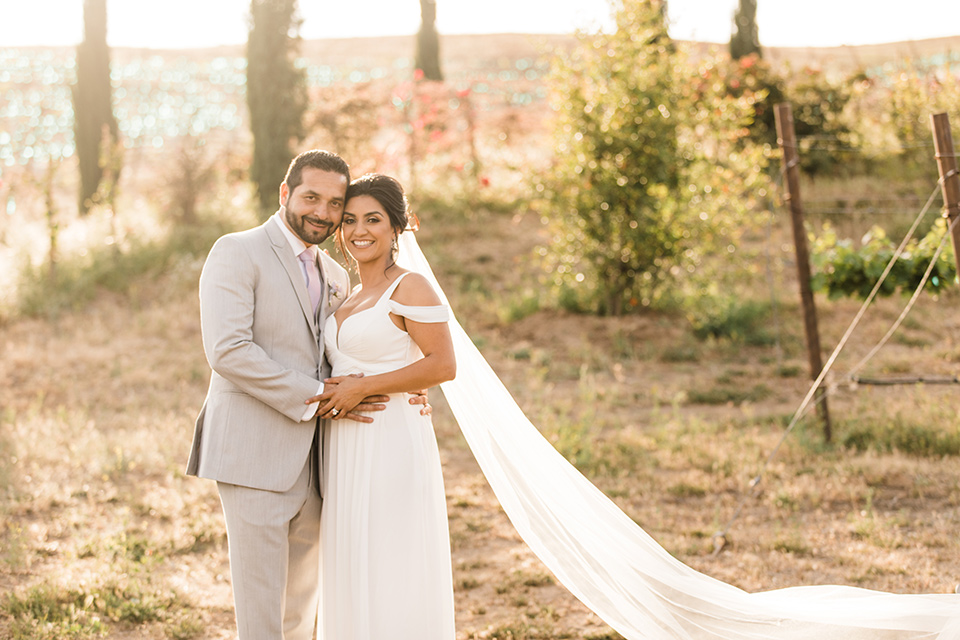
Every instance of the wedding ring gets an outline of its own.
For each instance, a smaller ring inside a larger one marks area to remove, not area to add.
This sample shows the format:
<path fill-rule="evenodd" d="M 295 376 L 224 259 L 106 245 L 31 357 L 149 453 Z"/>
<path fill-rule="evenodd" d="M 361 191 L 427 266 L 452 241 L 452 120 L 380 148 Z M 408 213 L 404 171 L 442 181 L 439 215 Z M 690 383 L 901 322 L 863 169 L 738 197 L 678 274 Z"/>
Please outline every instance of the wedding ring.
<path fill-rule="evenodd" d="M 339 415 L 340 411 L 339 409 L 335 408 L 334 407 L 331 411 L 331 413 L 334 417 L 338 415 Z"/>

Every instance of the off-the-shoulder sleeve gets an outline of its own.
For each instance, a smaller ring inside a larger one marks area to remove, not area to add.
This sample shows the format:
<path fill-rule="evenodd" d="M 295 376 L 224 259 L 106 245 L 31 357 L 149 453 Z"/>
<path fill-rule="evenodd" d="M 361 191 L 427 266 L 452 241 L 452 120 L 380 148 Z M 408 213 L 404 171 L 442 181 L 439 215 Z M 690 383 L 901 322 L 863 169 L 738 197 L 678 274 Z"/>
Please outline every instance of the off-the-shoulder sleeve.
<path fill-rule="evenodd" d="M 449 308 L 445 305 L 431 306 L 412 306 L 404 305 L 390 299 L 388 305 L 391 312 L 395 314 L 416 322 L 429 323 L 440 323 L 447 322 L 450 318 Z"/>

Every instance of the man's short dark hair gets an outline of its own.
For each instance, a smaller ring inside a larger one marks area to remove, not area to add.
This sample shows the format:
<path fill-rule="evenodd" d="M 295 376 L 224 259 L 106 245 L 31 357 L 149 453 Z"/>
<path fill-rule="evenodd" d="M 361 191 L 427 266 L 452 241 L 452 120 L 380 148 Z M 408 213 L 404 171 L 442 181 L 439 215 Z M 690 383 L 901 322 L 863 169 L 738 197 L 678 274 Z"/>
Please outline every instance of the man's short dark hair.
<path fill-rule="evenodd" d="M 335 153 L 324 150 L 315 149 L 301 153 L 290 162 L 284 181 L 291 194 L 302 182 L 302 173 L 304 168 L 312 168 L 337 173 L 345 176 L 348 185 L 350 181 L 349 167 L 346 162 Z"/>

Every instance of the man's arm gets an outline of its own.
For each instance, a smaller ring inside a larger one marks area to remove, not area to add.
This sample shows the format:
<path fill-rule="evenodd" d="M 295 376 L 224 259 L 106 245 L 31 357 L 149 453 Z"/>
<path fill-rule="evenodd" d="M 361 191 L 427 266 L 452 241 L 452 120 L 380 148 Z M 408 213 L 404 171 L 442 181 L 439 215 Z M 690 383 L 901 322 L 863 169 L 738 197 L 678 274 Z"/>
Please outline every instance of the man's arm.
<path fill-rule="evenodd" d="M 259 274 L 251 256 L 241 241 L 230 236 L 226 236 L 217 241 L 206 261 L 200 279 L 201 327 L 205 354 L 212 369 L 246 393 L 258 399 L 293 420 L 300 421 L 304 415 L 303 399 L 316 392 L 320 384 L 317 379 L 283 365 L 270 357 L 253 339 L 253 329 L 255 305 L 254 285 Z M 283 310 L 276 310 L 279 322 Z"/>

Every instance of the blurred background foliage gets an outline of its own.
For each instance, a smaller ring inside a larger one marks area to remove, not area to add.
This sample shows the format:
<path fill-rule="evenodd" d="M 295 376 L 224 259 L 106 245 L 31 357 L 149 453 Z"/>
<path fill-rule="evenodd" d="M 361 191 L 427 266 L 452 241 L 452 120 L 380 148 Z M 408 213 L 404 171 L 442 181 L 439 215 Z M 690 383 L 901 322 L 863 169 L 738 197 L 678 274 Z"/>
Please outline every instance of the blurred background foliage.
<path fill-rule="evenodd" d="M 720 48 L 669 40 L 661 2 L 623 0 L 615 4 L 617 31 L 542 39 L 536 48 L 494 35 L 470 49 L 453 38 L 434 54 L 443 60 L 443 80 L 431 80 L 416 63 L 417 42 L 385 38 L 364 43 L 364 56 L 342 53 L 344 42 L 299 42 L 295 5 L 288 2 L 273 33 L 271 56 L 257 54 L 254 22 L 246 55 L 230 48 L 177 52 L 114 50 L 109 65 L 118 143 L 101 147 L 101 165 L 113 179 L 82 221 L 76 203 L 78 154 L 70 92 L 82 73 L 75 51 L 67 49 L 0 49 L 0 81 L 6 130 L 0 133 L 0 201 L 7 223 L 0 230 L 0 253 L 17 267 L 0 278 L 2 316 L 44 314 L 89 298 L 75 287 L 101 287 L 104 276 L 79 277 L 79 272 L 116 272 L 110 279 L 134 278 L 139 272 L 123 256 L 161 242 L 160 255 L 204 255 L 208 231 L 245 227 L 273 211 L 278 181 L 290 156 L 302 148 L 327 147 L 343 153 L 357 175 L 375 169 L 402 179 L 421 218 L 444 224 L 503 224 L 511 216 L 531 214 L 543 221 L 510 302 L 499 318 L 516 318 L 546 306 L 597 314 L 625 314 L 649 309 L 678 310 L 706 326 L 719 301 L 750 298 L 770 277 L 771 255 L 782 263 L 790 250 L 770 245 L 770 229 L 783 219 L 773 105 L 790 101 L 795 115 L 804 179 L 804 196 L 820 289 L 834 295 L 855 295 L 886 254 L 879 245 L 906 229 L 937 181 L 929 124 L 930 113 L 944 110 L 959 120 L 958 57 L 950 53 L 850 67 L 800 66 L 756 50 L 734 57 Z M 936 245 L 943 230 L 931 220 L 921 225 L 918 246 Z M 293 88 L 286 90 L 254 78 L 282 78 Z M 256 102 L 256 91 L 290 98 Z M 278 128 L 259 136 L 257 121 Z M 936 279 L 953 282 L 946 265 Z M 424 28 L 433 28 L 427 1 Z M 949 246 L 941 259 L 947 266 L 953 254 Z M 263 67 L 268 58 L 284 69 Z"/>

